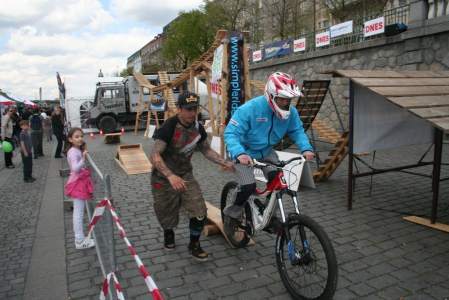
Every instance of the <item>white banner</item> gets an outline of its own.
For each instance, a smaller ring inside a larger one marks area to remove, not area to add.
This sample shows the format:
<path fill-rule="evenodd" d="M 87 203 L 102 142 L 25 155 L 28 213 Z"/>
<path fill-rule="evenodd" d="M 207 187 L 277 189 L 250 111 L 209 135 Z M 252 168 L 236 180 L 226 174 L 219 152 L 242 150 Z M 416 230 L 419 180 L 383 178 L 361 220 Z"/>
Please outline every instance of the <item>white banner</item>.
<path fill-rule="evenodd" d="M 320 47 L 328 45 L 330 45 L 330 36 L 329 31 L 327 31 L 316 35 L 316 47 Z"/>
<path fill-rule="evenodd" d="M 217 83 L 219 79 L 221 79 L 222 74 L 223 56 L 223 45 L 221 45 L 215 49 L 214 53 L 214 57 L 212 67 L 212 76 L 211 81 L 215 83 Z"/>
<path fill-rule="evenodd" d="M 293 46 L 294 52 L 306 51 L 306 40 L 305 38 L 301 38 L 303 39 L 294 40 L 294 44 Z"/>
<path fill-rule="evenodd" d="M 256 62 L 262 60 L 262 51 L 260 50 L 256 51 L 254 51 L 253 54 L 253 62 Z"/>
<path fill-rule="evenodd" d="M 364 35 L 365 37 L 374 35 L 382 33 L 384 33 L 385 29 L 385 22 L 384 17 L 382 17 L 368 21 L 364 23 Z"/>
<path fill-rule="evenodd" d="M 354 32 L 353 31 L 353 20 L 335 25 L 331 27 L 330 28 L 330 37 L 333 38 L 342 35 L 350 33 Z"/>

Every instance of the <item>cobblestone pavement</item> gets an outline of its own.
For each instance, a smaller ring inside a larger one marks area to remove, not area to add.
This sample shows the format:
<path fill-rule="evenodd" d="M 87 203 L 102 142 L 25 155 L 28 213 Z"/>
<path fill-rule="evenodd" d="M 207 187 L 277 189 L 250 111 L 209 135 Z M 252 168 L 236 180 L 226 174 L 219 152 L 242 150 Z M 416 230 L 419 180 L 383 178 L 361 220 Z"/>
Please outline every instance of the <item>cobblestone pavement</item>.
<path fill-rule="evenodd" d="M 37 180 L 33 184 L 23 182 L 23 172 L 20 153 L 17 148 L 13 151 L 14 155 L 13 161 L 16 167 L 15 169 L 5 169 L 3 151 L 0 150 L 0 169 L 2 185 L 0 185 L 0 230 L 1 234 L 0 245 L 0 299 L 22 299 L 25 288 L 27 274 L 29 267 L 39 213 L 42 200 L 49 162 L 52 156 L 50 155 L 53 144 L 53 142 L 44 141 L 43 146 L 45 156 L 33 161 L 33 175 Z"/>
<path fill-rule="evenodd" d="M 338 258 L 339 270 L 338 289 L 333 299 L 449 299 L 449 233 L 419 225 L 403 220 L 404 216 L 414 215 L 430 219 L 431 197 L 431 179 L 398 172 L 357 179 L 353 209 L 347 211 L 347 163 L 345 160 L 328 182 L 316 183 L 316 189 L 302 188 L 299 195 L 301 212 L 315 219 L 326 230 L 332 241 Z M 165 299 L 290 299 L 279 277 L 275 259 L 275 236 L 267 233 L 256 233 L 255 244 L 243 249 L 232 249 L 221 235 L 201 236 L 201 245 L 211 258 L 206 262 L 200 263 L 190 258 L 186 249 L 189 240 L 188 219 L 182 214 L 179 226 L 175 229 L 177 250 L 168 253 L 163 250 L 163 234 L 154 214 L 148 174 L 127 175 L 113 159 L 118 144 L 104 144 L 103 139 L 96 134 L 96 140 L 86 140 L 91 156 L 102 172 L 111 175 L 114 205 L 129 240 L 154 280 Z M 4 237 L 0 243 L 0 298 L 21 299 L 33 237 L 36 214 L 42 193 L 39 189 L 28 195 L 21 188 L 21 168 L 16 168 L 12 176 L 1 189 L 2 217 L 0 224 Z M 67 258 L 68 293 L 72 299 L 98 299 L 103 280 L 95 250 L 78 251 L 73 248 L 72 216 L 70 212 L 63 212 L 65 218 Z M 115 230 L 119 281 L 126 299 L 150 299 L 149 293 L 133 257 L 123 239 Z M 201 186 L 205 199 L 218 207 L 221 190 L 226 182 L 238 179 L 231 171 L 219 172 L 218 167 L 196 152 L 193 158 L 194 173 Z M 389 167 L 414 163 L 425 153 L 430 144 L 376 152 L 374 163 L 375 168 Z M 438 222 L 449 224 L 449 185 L 449 181 L 442 181 L 440 187 Z M 142 143 L 145 153 L 149 155 L 153 141 L 145 141 L 140 130 L 138 137 L 129 132 L 122 136 L 121 144 Z M 36 163 L 36 175 L 45 180 L 46 157 Z M 431 175 L 431 166 L 412 170 Z M 373 165 L 373 154 L 361 157 L 369 164 Z M 446 165 L 442 172 L 442 177 L 449 177 L 449 171 Z M 318 142 L 319 149 L 331 148 L 328 144 Z M 356 164 L 361 171 L 367 168 L 360 162 Z M 448 160 L 449 152 L 444 148 L 444 160 Z M 426 160 L 432 159 L 432 151 Z M 0 168 L 4 167 L 1 157 Z"/>

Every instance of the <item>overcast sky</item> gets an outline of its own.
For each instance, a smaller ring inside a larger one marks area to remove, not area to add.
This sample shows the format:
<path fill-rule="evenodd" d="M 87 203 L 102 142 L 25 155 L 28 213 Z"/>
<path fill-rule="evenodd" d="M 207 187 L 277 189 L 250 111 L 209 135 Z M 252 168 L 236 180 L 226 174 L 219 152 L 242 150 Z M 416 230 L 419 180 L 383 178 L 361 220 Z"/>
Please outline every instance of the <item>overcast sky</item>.
<path fill-rule="evenodd" d="M 58 98 L 56 72 L 60 73 L 61 77 L 97 76 L 100 69 L 107 76 L 126 68 L 127 58 L 146 44 L 156 35 L 163 32 L 161 28 L 177 17 L 180 10 L 188 11 L 199 8 L 203 0 L 172 0 L 166 1 L 154 0 L 3 0 L 0 10 L 0 89 L 10 92 L 18 97 L 32 100 L 39 99 L 39 87 L 43 87 L 43 100 Z"/>

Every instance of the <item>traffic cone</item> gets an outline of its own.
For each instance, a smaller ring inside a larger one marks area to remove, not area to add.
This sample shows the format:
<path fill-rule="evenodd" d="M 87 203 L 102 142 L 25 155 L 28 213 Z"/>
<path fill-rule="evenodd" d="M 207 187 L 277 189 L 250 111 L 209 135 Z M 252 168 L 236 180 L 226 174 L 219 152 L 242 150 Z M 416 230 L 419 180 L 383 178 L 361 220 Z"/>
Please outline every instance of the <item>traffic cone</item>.
<path fill-rule="evenodd" d="M 90 139 L 95 139 L 94 134 L 93 136 L 93 132 L 91 132 L 90 137 Z"/>
<path fill-rule="evenodd" d="M 101 128 L 100 131 L 100 136 L 103 136 L 103 133 Z"/>
<path fill-rule="evenodd" d="M 121 130 L 121 134 L 125 134 L 124 127 L 122 125 Z"/>

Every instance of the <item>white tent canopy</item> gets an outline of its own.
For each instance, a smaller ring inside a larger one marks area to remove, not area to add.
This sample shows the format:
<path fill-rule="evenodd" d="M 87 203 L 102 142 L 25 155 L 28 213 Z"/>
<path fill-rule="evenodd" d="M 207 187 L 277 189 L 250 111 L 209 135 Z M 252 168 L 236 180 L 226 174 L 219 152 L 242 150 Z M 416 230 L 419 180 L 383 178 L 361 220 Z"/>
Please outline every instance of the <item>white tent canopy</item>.
<path fill-rule="evenodd" d="M 71 123 L 71 127 L 82 127 L 81 120 L 86 109 L 90 108 L 91 104 L 94 100 L 97 82 L 122 82 L 123 78 L 121 77 L 85 77 L 68 77 L 64 78 L 64 83 L 66 90 L 66 102 L 65 104 L 67 121 Z"/>

